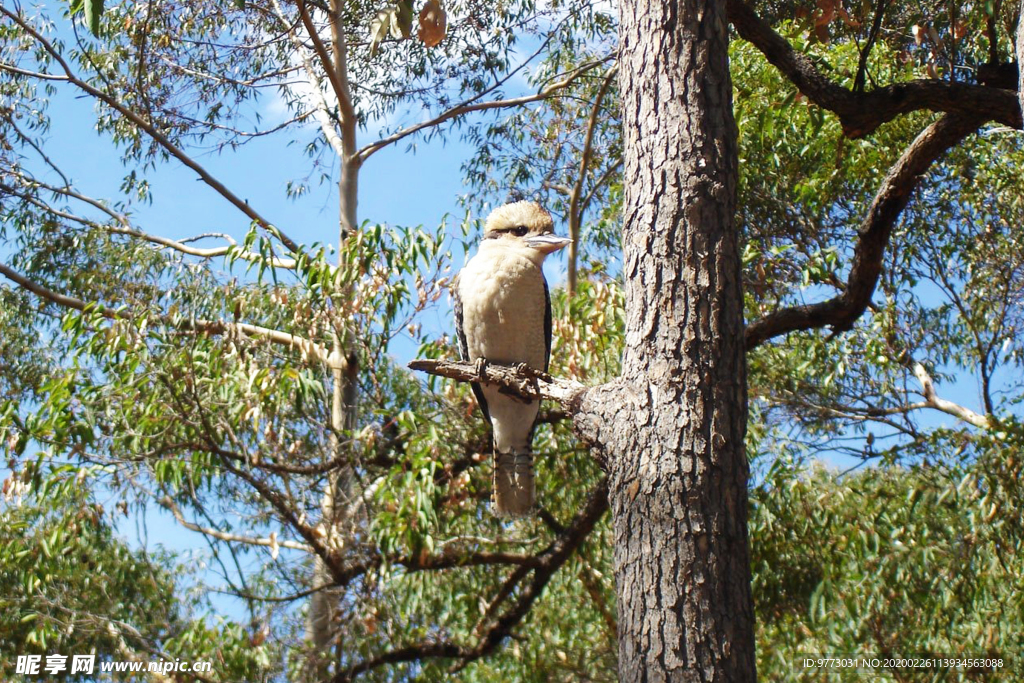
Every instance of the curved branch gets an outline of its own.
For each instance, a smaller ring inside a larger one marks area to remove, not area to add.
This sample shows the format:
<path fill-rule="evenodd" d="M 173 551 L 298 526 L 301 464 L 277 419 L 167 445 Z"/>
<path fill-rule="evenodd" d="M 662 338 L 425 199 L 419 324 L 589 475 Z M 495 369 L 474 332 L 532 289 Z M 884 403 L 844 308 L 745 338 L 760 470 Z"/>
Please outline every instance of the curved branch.
<path fill-rule="evenodd" d="M 527 614 L 552 577 L 565 563 L 589 534 L 608 508 L 608 481 L 605 477 L 590 494 L 583 508 L 565 530 L 539 557 L 531 579 L 520 591 L 514 602 L 502 613 L 480 631 L 480 635 L 475 645 L 468 646 L 449 641 L 427 641 L 395 649 L 359 663 L 337 673 L 331 683 L 349 683 L 361 674 L 388 664 L 420 661 L 430 658 L 443 658 L 458 659 L 461 666 L 491 654 Z"/>
<path fill-rule="evenodd" d="M 882 262 L 894 225 L 907 204 L 921 177 L 937 159 L 977 129 L 984 121 L 979 115 L 971 118 L 947 114 L 927 127 L 908 147 L 884 179 L 858 231 L 859 235 L 847 284 L 842 294 L 823 302 L 784 308 L 749 324 L 745 330 L 746 348 L 750 350 L 772 338 L 789 332 L 830 326 L 836 332 L 849 330 L 869 305 L 882 270 Z"/>
<path fill-rule="evenodd" d="M 606 58 L 585 64 L 566 75 L 562 80 L 549 84 L 534 94 L 515 98 L 485 102 L 474 102 L 480 95 L 475 95 L 471 99 L 451 108 L 432 119 L 406 128 L 364 147 L 357 152 L 356 157 L 361 164 L 374 153 L 413 134 L 475 111 L 514 107 L 546 99 L 569 85 L 582 75 L 612 59 L 616 56 L 612 54 Z"/>
<path fill-rule="evenodd" d="M 235 240 L 228 235 L 220 233 L 203 235 L 183 240 L 176 240 L 144 232 L 133 227 L 127 217 L 112 210 L 100 201 L 67 187 L 61 188 L 38 181 L 18 178 L 23 185 L 34 186 L 80 201 L 103 212 L 116 221 L 119 225 L 104 224 L 52 207 L 26 191 L 1 183 L 0 190 L 21 199 L 54 216 L 79 223 L 88 227 L 134 238 L 162 246 L 187 255 L 208 259 L 227 255 L 233 251 L 237 258 L 252 262 L 261 262 L 275 268 L 293 270 L 296 266 L 296 260 L 275 257 L 267 258 L 257 253 L 239 249 Z M 191 247 L 186 243 L 209 237 L 216 237 L 229 241 L 227 246 L 207 248 Z"/>
<path fill-rule="evenodd" d="M 7 123 L 23 143 L 28 145 L 36 152 L 46 165 L 58 175 L 64 183 L 64 187 L 70 187 L 71 182 L 61 169 L 46 154 L 40 145 L 27 134 L 17 125 L 13 110 L 5 116 Z"/>
<path fill-rule="evenodd" d="M 894 84 L 864 93 L 851 91 L 838 85 L 822 74 L 808 56 L 798 52 L 766 22 L 762 20 L 744 0 L 727 0 L 728 15 L 739 35 L 759 49 L 772 64 L 806 96 L 816 104 L 838 115 L 845 134 L 851 138 L 863 137 L 901 114 L 919 110 L 928 110 L 982 119 L 981 123 L 992 120 L 1018 129 L 1022 129 L 1022 114 L 1015 93 L 1004 89 L 931 79 L 920 79 Z"/>
<path fill-rule="evenodd" d="M 981 429 L 991 429 L 993 425 L 992 420 L 985 416 L 981 415 L 970 409 L 937 396 L 932 379 L 921 363 L 914 363 L 913 368 L 914 374 L 922 388 L 922 393 L 928 406 L 957 418 Z"/>

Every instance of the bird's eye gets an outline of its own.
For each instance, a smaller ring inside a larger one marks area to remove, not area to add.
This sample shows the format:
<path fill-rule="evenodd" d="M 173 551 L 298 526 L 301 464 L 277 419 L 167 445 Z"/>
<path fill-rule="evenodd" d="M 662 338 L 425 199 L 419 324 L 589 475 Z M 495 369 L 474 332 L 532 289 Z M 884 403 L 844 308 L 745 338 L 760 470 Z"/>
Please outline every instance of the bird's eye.
<path fill-rule="evenodd" d="M 528 233 L 528 229 L 524 226 L 518 226 L 511 229 L 512 234 L 518 237 L 524 237 Z"/>

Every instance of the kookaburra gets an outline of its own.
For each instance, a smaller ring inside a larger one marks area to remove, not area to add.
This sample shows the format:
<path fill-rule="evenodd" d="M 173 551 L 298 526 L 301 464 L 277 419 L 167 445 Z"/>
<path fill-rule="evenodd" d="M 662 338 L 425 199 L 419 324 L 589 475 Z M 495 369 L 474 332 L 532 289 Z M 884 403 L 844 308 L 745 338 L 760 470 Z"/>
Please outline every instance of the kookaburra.
<path fill-rule="evenodd" d="M 572 241 L 554 234 L 551 215 L 535 202 L 521 201 L 494 209 L 486 221 L 485 234 L 477 253 L 460 272 L 454 289 L 456 324 L 461 353 L 465 361 L 483 360 L 508 365 L 524 363 L 537 370 L 547 371 L 551 344 L 551 309 L 547 286 L 542 270 L 544 258 Z M 501 392 L 498 387 L 473 383 L 472 387 L 485 417 L 490 420 L 493 430 L 494 460 L 494 508 L 499 515 L 522 516 L 533 508 L 535 495 L 532 438 L 540 402 L 528 401 Z"/>

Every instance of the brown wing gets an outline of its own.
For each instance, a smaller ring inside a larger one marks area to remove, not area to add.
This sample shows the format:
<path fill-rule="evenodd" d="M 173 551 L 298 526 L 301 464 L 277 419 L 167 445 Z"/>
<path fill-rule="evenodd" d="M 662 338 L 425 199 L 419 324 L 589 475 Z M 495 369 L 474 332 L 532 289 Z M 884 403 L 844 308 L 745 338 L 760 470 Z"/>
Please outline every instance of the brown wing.
<path fill-rule="evenodd" d="M 463 307 L 458 292 L 457 286 L 452 289 L 454 299 L 456 334 L 458 341 L 460 353 L 462 360 L 467 362 L 471 362 L 476 360 L 469 357 L 468 346 L 468 342 L 465 335 L 463 317 Z M 487 403 L 479 383 L 471 383 L 471 388 L 488 423 L 490 423 L 489 413 Z M 550 328 L 550 320 L 546 323 Z M 550 332 L 548 336 L 550 347 Z M 550 312 L 547 316 L 550 318 Z"/>
<path fill-rule="evenodd" d="M 542 274 L 542 279 L 544 287 L 545 306 L 544 329 L 544 336 L 546 349 L 545 352 L 544 371 L 548 373 L 552 341 L 552 314 L 550 297 L 548 287 L 546 281 Z"/>

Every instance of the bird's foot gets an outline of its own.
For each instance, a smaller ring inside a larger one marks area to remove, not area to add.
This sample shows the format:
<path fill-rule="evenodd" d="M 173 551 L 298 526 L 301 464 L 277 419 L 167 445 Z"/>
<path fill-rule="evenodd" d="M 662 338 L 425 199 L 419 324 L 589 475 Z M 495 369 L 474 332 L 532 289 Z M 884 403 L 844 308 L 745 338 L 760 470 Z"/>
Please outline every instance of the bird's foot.
<path fill-rule="evenodd" d="M 538 379 L 550 382 L 552 379 L 551 375 L 535 368 L 525 363 L 518 363 L 513 366 L 513 368 L 516 372 L 532 380 L 536 380 Z"/>
<path fill-rule="evenodd" d="M 488 363 L 485 357 L 481 357 L 476 359 L 476 372 L 479 378 L 483 379 L 485 370 Z"/>

